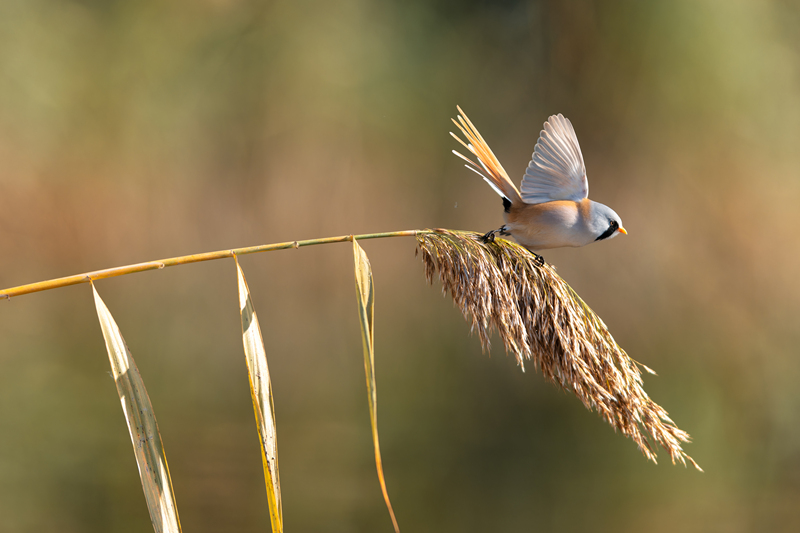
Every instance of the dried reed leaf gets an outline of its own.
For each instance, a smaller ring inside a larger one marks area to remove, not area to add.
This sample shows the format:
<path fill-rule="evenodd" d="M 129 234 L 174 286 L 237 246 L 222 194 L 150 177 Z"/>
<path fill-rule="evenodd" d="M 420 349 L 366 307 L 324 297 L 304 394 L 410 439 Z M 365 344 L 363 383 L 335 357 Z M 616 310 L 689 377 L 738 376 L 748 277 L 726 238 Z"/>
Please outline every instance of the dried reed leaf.
<path fill-rule="evenodd" d="M 399 533 L 399 528 L 387 491 L 383 470 L 379 442 L 377 422 L 377 397 L 374 358 L 374 290 L 371 266 L 366 254 L 353 238 L 356 288 L 359 312 L 362 329 L 362 337 L 370 417 L 377 472 L 381 488 L 386 505 L 391 517 L 395 532 Z"/>
<path fill-rule="evenodd" d="M 246 359 L 252 401 L 261 445 L 262 457 L 272 529 L 273 533 L 282 533 L 282 506 L 278 465 L 276 428 L 273 396 L 263 339 L 248 287 L 241 267 L 236 259 L 239 298 L 244 350 Z"/>
<path fill-rule="evenodd" d="M 688 461 L 700 471 L 698 464 L 682 450 L 681 443 L 690 441 L 689 435 L 677 427 L 663 408 L 650 399 L 644 390 L 640 371 L 636 364 L 614 340 L 604 323 L 550 265 L 540 265 L 530 251 L 514 243 L 498 238 L 492 243 L 484 243 L 476 233 L 436 230 L 417 235 L 417 252 L 421 254 L 427 279 L 431 284 L 437 272 L 445 294 L 449 293 L 479 336 L 484 349 L 489 349 L 491 330 L 497 331 L 507 351 L 514 354 L 519 364 L 531 358 L 544 377 L 576 395 L 589 410 L 593 409 L 614 428 L 632 439 L 647 458 L 656 462 L 656 455 L 651 442 L 658 443 L 668 452 L 673 463 Z"/>
<path fill-rule="evenodd" d="M 157 423 L 150 400 L 135 362 L 112 316 L 92 284 L 97 312 L 108 353 L 112 371 L 130 434 L 144 492 L 154 529 L 157 533 L 166 532 L 181 532 L 180 524 L 166 458 Z"/>

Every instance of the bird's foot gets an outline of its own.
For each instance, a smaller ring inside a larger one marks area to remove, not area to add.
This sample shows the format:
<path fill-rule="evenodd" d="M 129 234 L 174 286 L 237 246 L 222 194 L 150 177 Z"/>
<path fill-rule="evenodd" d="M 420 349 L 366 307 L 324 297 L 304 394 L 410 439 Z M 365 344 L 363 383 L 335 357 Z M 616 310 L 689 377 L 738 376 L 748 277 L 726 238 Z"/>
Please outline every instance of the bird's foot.
<path fill-rule="evenodd" d="M 500 230 L 492 230 L 483 235 L 480 239 L 484 244 L 489 243 L 493 243 L 495 238 L 495 234 Z"/>
<path fill-rule="evenodd" d="M 507 230 L 506 226 L 504 225 L 498 229 L 490 231 L 485 234 L 481 237 L 481 241 L 485 243 L 493 243 L 495 238 L 496 233 L 502 236 L 507 236 L 511 234 Z"/>
<path fill-rule="evenodd" d="M 534 256 L 534 260 L 537 265 L 541 267 L 545 265 L 545 261 L 543 256 L 535 253 L 536 252 L 532 252 Z"/>

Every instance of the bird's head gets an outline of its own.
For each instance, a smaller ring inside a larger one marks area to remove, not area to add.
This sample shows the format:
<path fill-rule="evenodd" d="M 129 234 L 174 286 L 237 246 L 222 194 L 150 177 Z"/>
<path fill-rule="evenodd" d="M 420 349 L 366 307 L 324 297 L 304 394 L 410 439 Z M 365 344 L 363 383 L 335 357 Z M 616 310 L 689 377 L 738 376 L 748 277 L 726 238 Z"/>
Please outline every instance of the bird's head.
<path fill-rule="evenodd" d="M 621 218 L 610 208 L 602 204 L 594 202 L 591 209 L 589 225 L 591 230 L 595 236 L 595 241 L 607 240 L 613 238 L 619 234 L 628 234 L 622 224 Z"/>

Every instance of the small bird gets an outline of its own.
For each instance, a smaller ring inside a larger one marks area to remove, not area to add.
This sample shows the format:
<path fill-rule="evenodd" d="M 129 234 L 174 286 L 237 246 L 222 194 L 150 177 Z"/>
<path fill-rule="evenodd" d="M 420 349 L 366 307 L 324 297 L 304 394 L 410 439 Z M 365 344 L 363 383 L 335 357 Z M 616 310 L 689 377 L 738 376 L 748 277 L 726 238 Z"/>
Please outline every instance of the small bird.
<path fill-rule="evenodd" d="M 605 205 L 588 199 L 588 182 L 584 162 L 577 138 L 571 122 L 560 114 L 552 116 L 545 122 L 519 189 L 514 184 L 478 131 L 458 105 L 458 121 L 452 120 L 467 139 L 466 143 L 451 132 L 452 136 L 477 158 L 477 164 L 453 149 L 454 154 L 467 162 L 467 167 L 481 176 L 503 199 L 505 225 L 484 235 L 484 240 L 493 241 L 495 234 L 510 235 L 521 245 L 532 251 L 563 247 L 577 247 L 612 238 L 620 233 L 627 234 L 617 213 Z"/>

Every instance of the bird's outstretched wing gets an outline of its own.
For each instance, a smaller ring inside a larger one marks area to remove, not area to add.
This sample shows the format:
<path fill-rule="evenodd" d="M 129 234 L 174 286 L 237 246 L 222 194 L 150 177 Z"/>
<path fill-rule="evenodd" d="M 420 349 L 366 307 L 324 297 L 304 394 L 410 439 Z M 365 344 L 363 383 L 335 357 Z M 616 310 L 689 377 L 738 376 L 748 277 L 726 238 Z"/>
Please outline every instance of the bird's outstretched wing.
<path fill-rule="evenodd" d="M 574 130 L 569 120 L 559 114 L 550 117 L 544 125 L 521 184 L 521 196 L 524 203 L 535 204 L 558 200 L 568 200 L 579 201 L 588 197 L 588 182 L 581 150 Z"/>

